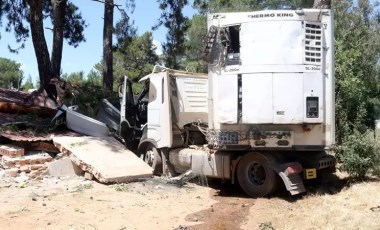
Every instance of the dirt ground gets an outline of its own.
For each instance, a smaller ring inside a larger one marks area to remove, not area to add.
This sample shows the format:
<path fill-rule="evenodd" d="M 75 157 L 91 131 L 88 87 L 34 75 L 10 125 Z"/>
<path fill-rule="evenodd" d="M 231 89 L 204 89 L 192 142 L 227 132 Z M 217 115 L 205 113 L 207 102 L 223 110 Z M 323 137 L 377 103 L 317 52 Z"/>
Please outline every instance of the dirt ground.
<path fill-rule="evenodd" d="M 192 229 L 258 229 L 262 230 L 283 229 L 380 229 L 380 181 L 374 181 L 349 184 L 346 179 L 333 178 L 323 182 L 323 186 L 312 184 L 308 186 L 310 192 L 301 196 L 291 197 L 286 191 L 281 191 L 269 198 L 252 199 L 244 195 L 238 187 L 216 181 L 202 182 L 206 187 L 190 183 L 180 187 L 168 183 L 164 180 L 159 178 L 127 184 L 109 185 L 103 185 L 93 181 L 86 181 L 81 177 L 73 178 L 47 178 L 42 181 L 12 181 L 8 179 L 0 179 L 0 229 L 113 229 L 117 230 L 132 229 L 175 229 L 179 230 Z"/>

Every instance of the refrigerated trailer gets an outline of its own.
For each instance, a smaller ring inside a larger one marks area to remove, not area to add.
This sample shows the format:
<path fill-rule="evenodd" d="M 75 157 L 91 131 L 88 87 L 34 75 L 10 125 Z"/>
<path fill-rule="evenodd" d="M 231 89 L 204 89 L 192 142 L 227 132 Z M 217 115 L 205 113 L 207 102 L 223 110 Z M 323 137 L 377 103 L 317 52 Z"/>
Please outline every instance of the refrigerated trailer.
<path fill-rule="evenodd" d="M 336 162 L 331 152 L 335 141 L 334 105 L 334 59 L 333 16 L 331 10 L 321 9 L 303 9 L 231 13 L 218 13 L 208 15 L 208 32 L 205 51 L 205 59 L 208 63 L 208 75 L 178 71 L 164 68 L 157 68 L 149 75 L 143 78 L 146 87 L 136 99 L 132 92 L 132 83 L 126 78 L 121 91 L 122 99 L 120 127 L 118 131 L 131 149 L 135 149 L 153 168 L 154 172 L 172 176 L 190 170 L 196 174 L 217 178 L 239 184 L 247 194 L 255 197 L 269 195 L 282 183 L 293 196 L 305 191 L 304 180 L 317 178 L 322 171 L 334 171 Z"/>

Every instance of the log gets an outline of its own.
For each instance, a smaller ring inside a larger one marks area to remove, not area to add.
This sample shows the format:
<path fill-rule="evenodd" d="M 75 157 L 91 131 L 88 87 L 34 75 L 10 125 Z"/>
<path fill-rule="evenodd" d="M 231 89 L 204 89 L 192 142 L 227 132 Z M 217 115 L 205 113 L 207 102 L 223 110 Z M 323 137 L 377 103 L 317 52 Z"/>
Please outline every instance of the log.
<path fill-rule="evenodd" d="M 0 112 L 9 113 L 30 114 L 35 114 L 40 117 L 52 117 L 56 114 L 57 110 L 45 107 L 30 105 L 19 104 L 10 102 L 0 102 Z"/>

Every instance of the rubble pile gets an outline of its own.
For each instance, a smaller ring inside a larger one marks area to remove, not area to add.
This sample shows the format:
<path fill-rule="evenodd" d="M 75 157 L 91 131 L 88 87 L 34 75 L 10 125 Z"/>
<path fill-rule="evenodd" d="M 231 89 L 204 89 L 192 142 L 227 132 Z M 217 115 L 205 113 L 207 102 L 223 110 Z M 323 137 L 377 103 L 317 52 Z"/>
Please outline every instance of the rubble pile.
<path fill-rule="evenodd" d="M 48 168 L 48 164 L 53 161 L 54 158 L 46 152 L 40 151 L 33 151 L 25 152 L 24 148 L 11 144 L 2 144 L 0 147 L 0 155 L 1 159 L 0 164 L 0 168 L 3 169 L 3 175 L 6 177 L 18 177 L 21 173 L 25 173 L 30 179 L 42 179 L 42 175 L 46 172 Z"/>
<path fill-rule="evenodd" d="M 152 177 L 152 168 L 143 161 L 111 135 L 108 126 L 102 122 L 77 112 L 77 106 L 71 106 L 61 105 L 59 98 L 63 98 L 65 87 L 61 87 L 60 81 L 57 84 L 48 85 L 56 89 L 56 95 L 48 95 L 48 91 L 52 92 L 55 90 L 45 91 L 41 89 L 30 95 L 10 90 L 0 89 L 0 179 L 6 177 L 12 180 L 40 180 L 46 177 L 82 176 L 89 181 L 95 179 L 103 183 L 124 183 L 139 179 Z M 119 122 L 117 118 L 113 125 L 118 126 Z M 52 99 L 56 104 L 50 104 Z"/>

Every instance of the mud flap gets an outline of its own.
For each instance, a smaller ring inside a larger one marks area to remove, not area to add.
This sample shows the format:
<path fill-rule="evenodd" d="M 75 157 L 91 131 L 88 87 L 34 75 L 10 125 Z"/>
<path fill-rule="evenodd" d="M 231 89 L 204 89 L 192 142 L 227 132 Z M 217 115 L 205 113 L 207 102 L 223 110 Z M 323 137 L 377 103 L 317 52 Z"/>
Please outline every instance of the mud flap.
<path fill-rule="evenodd" d="M 287 190 L 292 194 L 290 195 L 296 195 L 302 193 L 306 191 L 303 182 L 303 180 L 300 174 L 287 175 L 283 172 L 278 172 L 279 175 L 283 181 L 285 185 Z"/>

